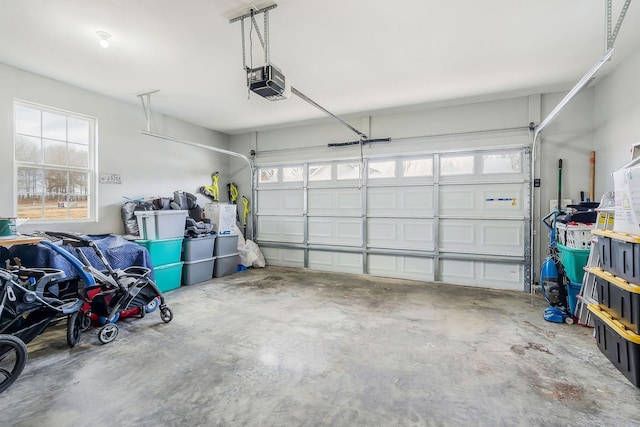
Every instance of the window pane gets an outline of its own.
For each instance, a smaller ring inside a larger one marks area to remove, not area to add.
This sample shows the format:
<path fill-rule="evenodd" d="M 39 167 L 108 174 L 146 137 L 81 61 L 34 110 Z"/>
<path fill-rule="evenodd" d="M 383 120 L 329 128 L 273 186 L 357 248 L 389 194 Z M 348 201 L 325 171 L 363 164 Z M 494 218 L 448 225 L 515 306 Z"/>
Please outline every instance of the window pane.
<path fill-rule="evenodd" d="M 44 163 L 48 164 L 59 165 L 63 166 L 66 165 L 66 143 L 58 141 L 45 139 L 43 140 L 44 156 Z"/>
<path fill-rule="evenodd" d="M 25 198 L 30 198 L 35 195 L 42 195 L 44 188 L 43 169 L 37 168 L 19 167 L 17 171 L 17 187 L 18 193 L 22 194 Z"/>
<path fill-rule="evenodd" d="M 69 217 L 78 219 L 89 218 L 88 201 L 88 196 L 75 196 L 70 199 Z"/>
<path fill-rule="evenodd" d="M 388 178 L 395 177 L 395 161 L 384 161 L 380 162 L 370 162 L 368 166 L 368 178 Z"/>
<path fill-rule="evenodd" d="M 42 194 L 38 195 L 31 193 L 30 194 L 24 193 L 19 193 L 17 200 L 18 214 L 18 218 L 25 219 L 40 219 L 43 217 L 42 208 Z"/>
<path fill-rule="evenodd" d="M 317 165 L 309 166 L 309 181 L 320 181 L 331 180 L 332 164 L 325 164 L 323 165 Z"/>
<path fill-rule="evenodd" d="M 88 167 L 89 163 L 89 155 L 88 146 L 84 145 L 74 144 L 70 143 L 67 147 L 68 151 L 68 163 L 70 166 L 83 167 Z"/>
<path fill-rule="evenodd" d="M 68 141 L 85 144 L 89 144 L 89 137 L 90 125 L 89 121 L 75 118 L 71 117 L 68 117 Z"/>
<path fill-rule="evenodd" d="M 419 159 L 403 160 L 403 176 L 406 177 L 433 176 L 433 158 L 427 158 L 425 159 Z"/>
<path fill-rule="evenodd" d="M 37 137 L 31 137 L 19 135 L 16 135 L 15 140 L 15 159 L 18 161 L 26 161 L 34 163 L 42 163 L 42 154 L 41 139 Z"/>
<path fill-rule="evenodd" d="M 15 111 L 15 132 L 19 134 L 41 137 L 41 115 L 40 111 L 25 107 L 20 106 L 16 106 Z"/>
<path fill-rule="evenodd" d="M 66 200 L 66 195 L 56 194 L 49 194 L 45 193 L 44 198 L 44 219 L 64 219 L 68 218 L 67 210 L 68 204 Z"/>
<path fill-rule="evenodd" d="M 44 175 L 45 181 L 45 193 L 54 194 L 67 194 L 68 178 L 68 172 L 59 170 L 45 169 Z"/>
<path fill-rule="evenodd" d="M 259 171 L 259 182 L 262 183 L 273 183 L 278 182 L 277 173 L 278 169 L 272 168 L 261 168 Z"/>
<path fill-rule="evenodd" d="M 487 154 L 483 154 L 483 174 L 520 173 L 522 168 L 521 153 L 519 152 L 508 152 L 510 153 Z"/>
<path fill-rule="evenodd" d="M 458 175 L 473 174 L 474 170 L 474 155 L 465 155 L 463 156 L 456 156 L 442 157 L 440 164 L 440 172 L 442 176 L 454 175 Z"/>
<path fill-rule="evenodd" d="M 303 182 L 303 167 L 283 167 L 283 182 Z"/>
<path fill-rule="evenodd" d="M 339 180 L 360 179 L 360 163 L 347 163 L 345 164 L 337 164 L 337 179 Z"/>
<path fill-rule="evenodd" d="M 89 186 L 88 188 L 89 180 L 88 173 L 80 172 L 69 172 L 69 194 L 72 196 L 85 196 L 89 194 Z"/>
<path fill-rule="evenodd" d="M 66 140 L 66 117 L 58 114 L 44 112 L 42 113 L 43 127 L 43 137 L 45 138 L 61 140 L 63 141 Z"/>

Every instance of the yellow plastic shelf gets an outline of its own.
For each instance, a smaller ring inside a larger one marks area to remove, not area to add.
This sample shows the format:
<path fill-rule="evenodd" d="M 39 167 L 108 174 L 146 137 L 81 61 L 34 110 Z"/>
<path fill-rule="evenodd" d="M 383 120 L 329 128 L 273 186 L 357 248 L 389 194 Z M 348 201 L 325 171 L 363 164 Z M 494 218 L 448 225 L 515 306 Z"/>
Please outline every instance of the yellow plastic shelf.
<path fill-rule="evenodd" d="M 612 230 L 604 229 L 595 229 L 590 232 L 595 235 L 602 236 L 614 239 L 628 242 L 633 243 L 640 243 L 640 236 L 637 236 L 624 233 L 616 232 Z"/>
<path fill-rule="evenodd" d="M 591 273 L 625 290 L 632 293 L 636 293 L 640 294 L 640 286 L 633 284 L 598 267 L 591 267 L 587 270 Z"/>
<path fill-rule="evenodd" d="M 622 337 L 628 341 L 636 344 L 640 344 L 640 336 L 626 329 L 625 326 L 615 319 L 613 317 L 597 304 L 588 304 L 587 306 L 588 310 L 612 328 Z"/>

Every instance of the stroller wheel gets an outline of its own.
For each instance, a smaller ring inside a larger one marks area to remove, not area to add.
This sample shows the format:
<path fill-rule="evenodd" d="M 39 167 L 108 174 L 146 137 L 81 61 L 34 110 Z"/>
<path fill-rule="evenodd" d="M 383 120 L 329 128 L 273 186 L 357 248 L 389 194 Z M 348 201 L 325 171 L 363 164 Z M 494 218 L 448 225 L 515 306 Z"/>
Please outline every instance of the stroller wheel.
<path fill-rule="evenodd" d="M 169 307 L 164 307 L 160 308 L 160 312 L 161 320 L 165 323 L 170 323 L 173 317 L 173 314 Z"/>
<path fill-rule="evenodd" d="M 158 299 L 159 298 L 155 298 L 144 306 L 146 313 L 151 313 L 155 311 L 158 307 L 159 306 Z"/>
<path fill-rule="evenodd" d="M 27 349 L 23 341 L 18 338 L 11 335 L 6 335 L 2 334 L 0 337 L 0 394 L 14 383 L 19 376 L 24 368 L 27 358 Z"/>
<path fill-rule="evenodd" d="M 100 342 L 103 344 L 107 344 L 113 341 L 117 337 L 118 333 L 118 326 L 113 323 L 108 323 L 100 329 L 98 337 Z"/>
<path fill-rule="evenodd" d="M 74 347 L 79 343 L 82 330 L 83 330 L 84 318 L 84 314 L 78 311 L 70 315 L 67 320 L 67 343 L 70 348 Z"/>
<path fill-rule="evenodd" d="M 82 324 L 81 328 L 83 332 L 84 331 L 88 330 L 91 326 L 91 318 L 89 315 L 89 314 L 82 313 L 81 317 L 82 319 Z"/>

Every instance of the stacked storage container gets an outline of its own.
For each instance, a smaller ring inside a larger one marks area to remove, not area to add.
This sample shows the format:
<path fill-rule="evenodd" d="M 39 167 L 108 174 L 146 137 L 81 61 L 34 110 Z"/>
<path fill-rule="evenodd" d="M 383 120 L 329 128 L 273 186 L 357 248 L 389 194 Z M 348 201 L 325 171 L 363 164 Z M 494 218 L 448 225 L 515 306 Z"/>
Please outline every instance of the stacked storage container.
<path fill-rule="evenodd" d="M 182 268 L 183 264 L 181 257 L 182 243 L 188 211 L 184 210 L 159 210 L 157 211 L 136 211 L 135 214 L 137 218 L 141 239 L 135 241 L 148 249 L 154 268 L 154 278 L 157 286 L 163 293 L 177 288 L 181 285 Z"/>
<path fill-rule="evenodd" d="M 237 250 L 239 234 L 232 234 L 230 235 L 218 235 L 215 242 L 215 247 L 214 251 L 215 261 L 213 276 L 217 278 L 232 274 L 236 272 L 239 258 L 238 248 Z"/>
<path fill-rule="evenodd" d="M 183 242 L 183 256 L 182 258 L 184 262 L 182 280 L 182 285 L 190 285 L 210 280 L 213 276 L 215 256 L 213 258 L 215 240 L 216 236 L 212 235 L 201 236 L 190 238 L 185 238 Z"/>
<path fill-rule="evenodd" d="M 574 315 L 577 303 L 577 295 L 581 290 L 584 272 L 584 268 L 587 264 L 590 251 L 591 241 L 591 232 L 595 227 L 595 223 L 581 223 L 572 221 L 568 223 L 558 223 L 556 226 L 556 233 L 558 241 L 557 246 L 559 253 L 559 257 L 569 281 L 567 288 L 569 308 L 571 314 Z"/>
<path fill-rule="evenodd" d="M 589 271 L 595 275 L 598 304 L 589 304 L 588 309 L 595 317 L 596 336 L 598 347 L 619 370 L 636 386 L 640 386 L 640 237 L 633 236 L 608 230 L 594 230 L 593 234 L 598 235 L 598 249 L 601 268 L 590 267 Z"/>

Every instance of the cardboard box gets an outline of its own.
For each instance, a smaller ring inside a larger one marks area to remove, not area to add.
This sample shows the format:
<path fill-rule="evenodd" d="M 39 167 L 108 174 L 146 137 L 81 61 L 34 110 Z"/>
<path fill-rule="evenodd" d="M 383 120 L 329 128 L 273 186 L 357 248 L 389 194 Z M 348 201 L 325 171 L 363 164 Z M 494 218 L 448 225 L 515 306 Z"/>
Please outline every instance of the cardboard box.
<path fill-rule="evenodd" d="M 634 235 L 640 235 L 640 166 L 634 166 L 618 170 L 613 173 L 615 194 L 614 231 Z"/>
<path fill-rule="evenodd" d="M 231 204 L 209 203 L 204 206 L 204 213 L 205 217 L 211 219 L 211 220 L 218 235 L 232 234 L 235 230 L 236 220 L 236 211 L 237 207 L 235 204 Z"/>

